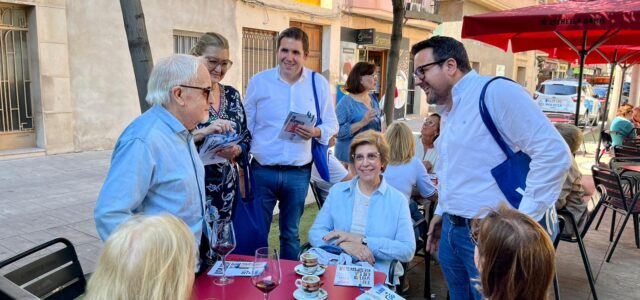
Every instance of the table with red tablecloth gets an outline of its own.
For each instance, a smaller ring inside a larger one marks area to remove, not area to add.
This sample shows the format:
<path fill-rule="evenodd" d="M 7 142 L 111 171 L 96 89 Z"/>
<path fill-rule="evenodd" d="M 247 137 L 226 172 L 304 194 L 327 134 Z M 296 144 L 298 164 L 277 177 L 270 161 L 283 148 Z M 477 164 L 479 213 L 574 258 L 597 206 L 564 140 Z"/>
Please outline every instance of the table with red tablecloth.
<path fill-rule="evenodd" d="M 256 299 L 263 299 L 263 295 L 261 291 L 254 287 L 251 281 L 251 277 L 234 277 L 234 282 L 225 286 L 218 286 L 212 283 L 216 277 L 208 276 L 204 273 L 196 279 L 193 289 L 193 299 L 215 299 L 219 300 L 230 299 L 241 299 L 245 300 Z M 294 271 L 295 266 L 301 262 L 281 259 L 280 261 L 282 277 L 280 285 L 270 293 L 269 299 L 294 299 L 293 294 L 296 289 L 295 280 L 302 277 Z M 325 273 L 319 277 L 325 284 L 321 287 L 326 290 L 328 294 L 328 299 L 354 299 L 363 293 L 357 287 L 341 286 L 334 286 L 333 283 L 335 276 L 336 266 L 327 266 Z M 228 255 L 227 261 L 253 261 L 253 257 L 240 255 Z M 382 272 L 376 271 L 374 275 L 374 283 L 384 283 L 386 279 L 386 275 Z"/>

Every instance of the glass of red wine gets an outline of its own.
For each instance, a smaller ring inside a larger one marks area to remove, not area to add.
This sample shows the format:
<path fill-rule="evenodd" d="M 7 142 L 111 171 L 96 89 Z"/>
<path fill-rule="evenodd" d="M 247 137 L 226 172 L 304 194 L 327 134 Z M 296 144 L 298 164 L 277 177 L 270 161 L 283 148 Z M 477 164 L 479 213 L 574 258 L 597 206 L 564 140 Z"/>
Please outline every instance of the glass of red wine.
<path fill-rule="evenodd" d="M 264 293 L 264 300 L 268 300 L 269 293 L 279 285 L 281 281 L 281 273 L 278 250 L 272 247 L 264 247 L 256 249 L 255 253 L 254 262 L 252 268 L 252 282 L 254 286 Z"/>
<path fill-rule="evenodd" d="M 228 219 L 219 219 L 213 222 L 213 231 L 211 239 L 211 247 L 214 252 L 222 258 L 222 269 L 223 273 L 222 276 L 214 280 L 214 284 L 219 285 L 227 285 L 233 282 L 234 279 L 226 276 L 225 273 L 227 268 L 226 263 L 226 256 L 236 248 L 236 241 L 232 221 Z"/>

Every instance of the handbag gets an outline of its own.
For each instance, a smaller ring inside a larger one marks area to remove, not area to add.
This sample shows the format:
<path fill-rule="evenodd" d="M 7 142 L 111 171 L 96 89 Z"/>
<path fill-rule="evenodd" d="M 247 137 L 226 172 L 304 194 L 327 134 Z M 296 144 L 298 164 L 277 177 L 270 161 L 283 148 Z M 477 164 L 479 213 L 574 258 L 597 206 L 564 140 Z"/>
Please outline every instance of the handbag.
<path fill-rule="evenodd" d="M 505 161 L 492 169 L 491 173 L 500 189 L 508 201 L 514 208 L 518 208 L 523 197 L 526 186 L 526 180 L 530 167 L 531 158 L 525 153 L 521 151 L 514 153 L 505 142 L 499 133 L 489 113 L 484 100 L 487 88 L 490 83 L 497 79 L 504 79 L 514 82 L 510 79 L 505 77 L 499 76 L 491 79 L 485 84 L 481 92 L 479 104 L 480 110 L 480 114 L 485 125 L 499 146 L 507 157 Z"/>
<path fill-rule="evenodd" d="M 261 201 L 257 200 L 253 193 L 253 189 L 255 182 L 249 170 L 249 160 L 245 145 L 241 145 L 242 149 L 239 174 L 237 178 L 237 195 L 233 205 L 233 210 L 232 219 L 236 240 L 236 247 L 232 253 L 237 254 L 253 256 L 256 249 L 268 246 L 268 230 L 267 223 Z"/>
<path fill-rule="evenodd" d="M 500 189 L 513 208 L 519 208 L 526 186 L 526 179 L 529 172 L 531 159 L 529 155 L 521 151 L 514 153 L 508 146 L 500 135 L 489 113 L 484 100 L 487 88 L 490 83 L 497 79 L 505 79 L 513 82 L 513 80 L 500 76 L 493 78 L 486 83 L 481 92 L 479 104 L 480 108 L 480 114 L 485 125 L 488 129 L 495 140 L 507 157 L 505 161 L 492 169 L 491 173 Z M 545 212 L 542 218 L 538 222 L 554 241 L 559 232 L 559 225 L 555 205 L 551 205 Z"/>
<path fill-rule="evenodd" d="M 330 182 L 330 174 L 328 164 L 328 145 L 323 144 L 318 142 L 316 138 L 312 138 L 312 152 L 313 162 L 321 178 L 326 182 Z M 322 121 L 317 93 L 316 89 L 315 80 L 316 72 L 312 72 L 312 83 L 315 102 L 316 114 L 317 118 L 315 126 L 317 127 L 322 124 Z"/>

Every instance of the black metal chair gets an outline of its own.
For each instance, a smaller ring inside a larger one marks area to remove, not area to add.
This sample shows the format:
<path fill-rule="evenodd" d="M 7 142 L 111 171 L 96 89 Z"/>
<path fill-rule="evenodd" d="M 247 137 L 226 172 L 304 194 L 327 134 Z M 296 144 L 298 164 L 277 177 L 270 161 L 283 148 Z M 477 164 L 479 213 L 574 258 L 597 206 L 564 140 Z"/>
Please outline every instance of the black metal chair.
<path fill-rule="evenodd" d="M 311 190 L 313 194 L 314 198 L 319 209 L 321 209 L 325 199 L 321 196 L 322 194 L 322 192 L 315 181 L 311 180 L 310 183 Z"/>
<path fill-rule="evenodd" d="M 62 244 L 66 247 L 37 259 L 2 276 L 14 284 L 41 299 L 73 299 L 81 295 L 85 292 L 86 284 L 86 280 L 76 253 L 75 249 L 69 240 L 62 238 L 57 238 L 30 249 L 13 257 L 0 262 L 0 269 L 1 269 L 20 261 L 36 253 L 57 244 Z"/>
<path fill-rule="evenodd" d="M 603 198 L 598 204 L 611 209 L 613 213 L 611 224 L 610 241 L 613 239 L 615 228 L 615 219 L 616 213 L 620 213 L 625 216 L 620 229 L 606 258 L 606 262 L 609 262 L 630 217 L 633 216 L 634 232 L 636 247 L 640 248 L 640 239 L 638 219 L 640 212 L 640 204 L 638 200 L 640 193 L 637 192 L 636 181 L 630 177 L 622 177 L 613 170 L 596 166 L 592 166 L 592 171 L 595 187 L 601 193 Z M 604 214 L 604 210 L 596 227 L 597 229 Z M 594 213 L 597 213 L 598 207 L 597 207 Z"/>

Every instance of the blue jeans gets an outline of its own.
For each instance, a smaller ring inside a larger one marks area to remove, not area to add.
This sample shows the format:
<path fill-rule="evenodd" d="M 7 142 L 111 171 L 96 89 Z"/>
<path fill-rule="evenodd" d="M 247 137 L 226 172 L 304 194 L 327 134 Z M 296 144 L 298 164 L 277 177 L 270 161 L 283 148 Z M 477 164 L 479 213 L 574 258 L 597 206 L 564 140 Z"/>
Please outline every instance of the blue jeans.
<path fill-rule="evenodd" d="M 469 299 L 482 300 L 482 295 L 475 287 L 480 282 L 472 282 L 471 279 L 479 279 L 479 274 L 474 262 L 474 254 L 475 246 L 470 238 L 469 223 L 462 226 L 455 226 L 449 218 L 448 214 L 444 214 L 443 219 L 441 238 L 439 249 L 439 256 L 440 266 L 447 282 L 451 300 L 462 300 Z"/>
<path fill-rule="evenodd" d="M 273 211 L 277 202 L 279 210 L 280 246 L 280 257 L 284 259 L 297 260 L 300 249 L 299 226 L 300 220 L 304 210 L 304 205 L 309 186 L 311 170 L 311 166 L 296 168 L 282 168 L 266 166 L 262 166 L 254 161 L 251 165 L 253 174 L 255 181 L 254 196 L 262 202 L 267 223 L 267 228 L 269 228 L 272 221 Z"/>

